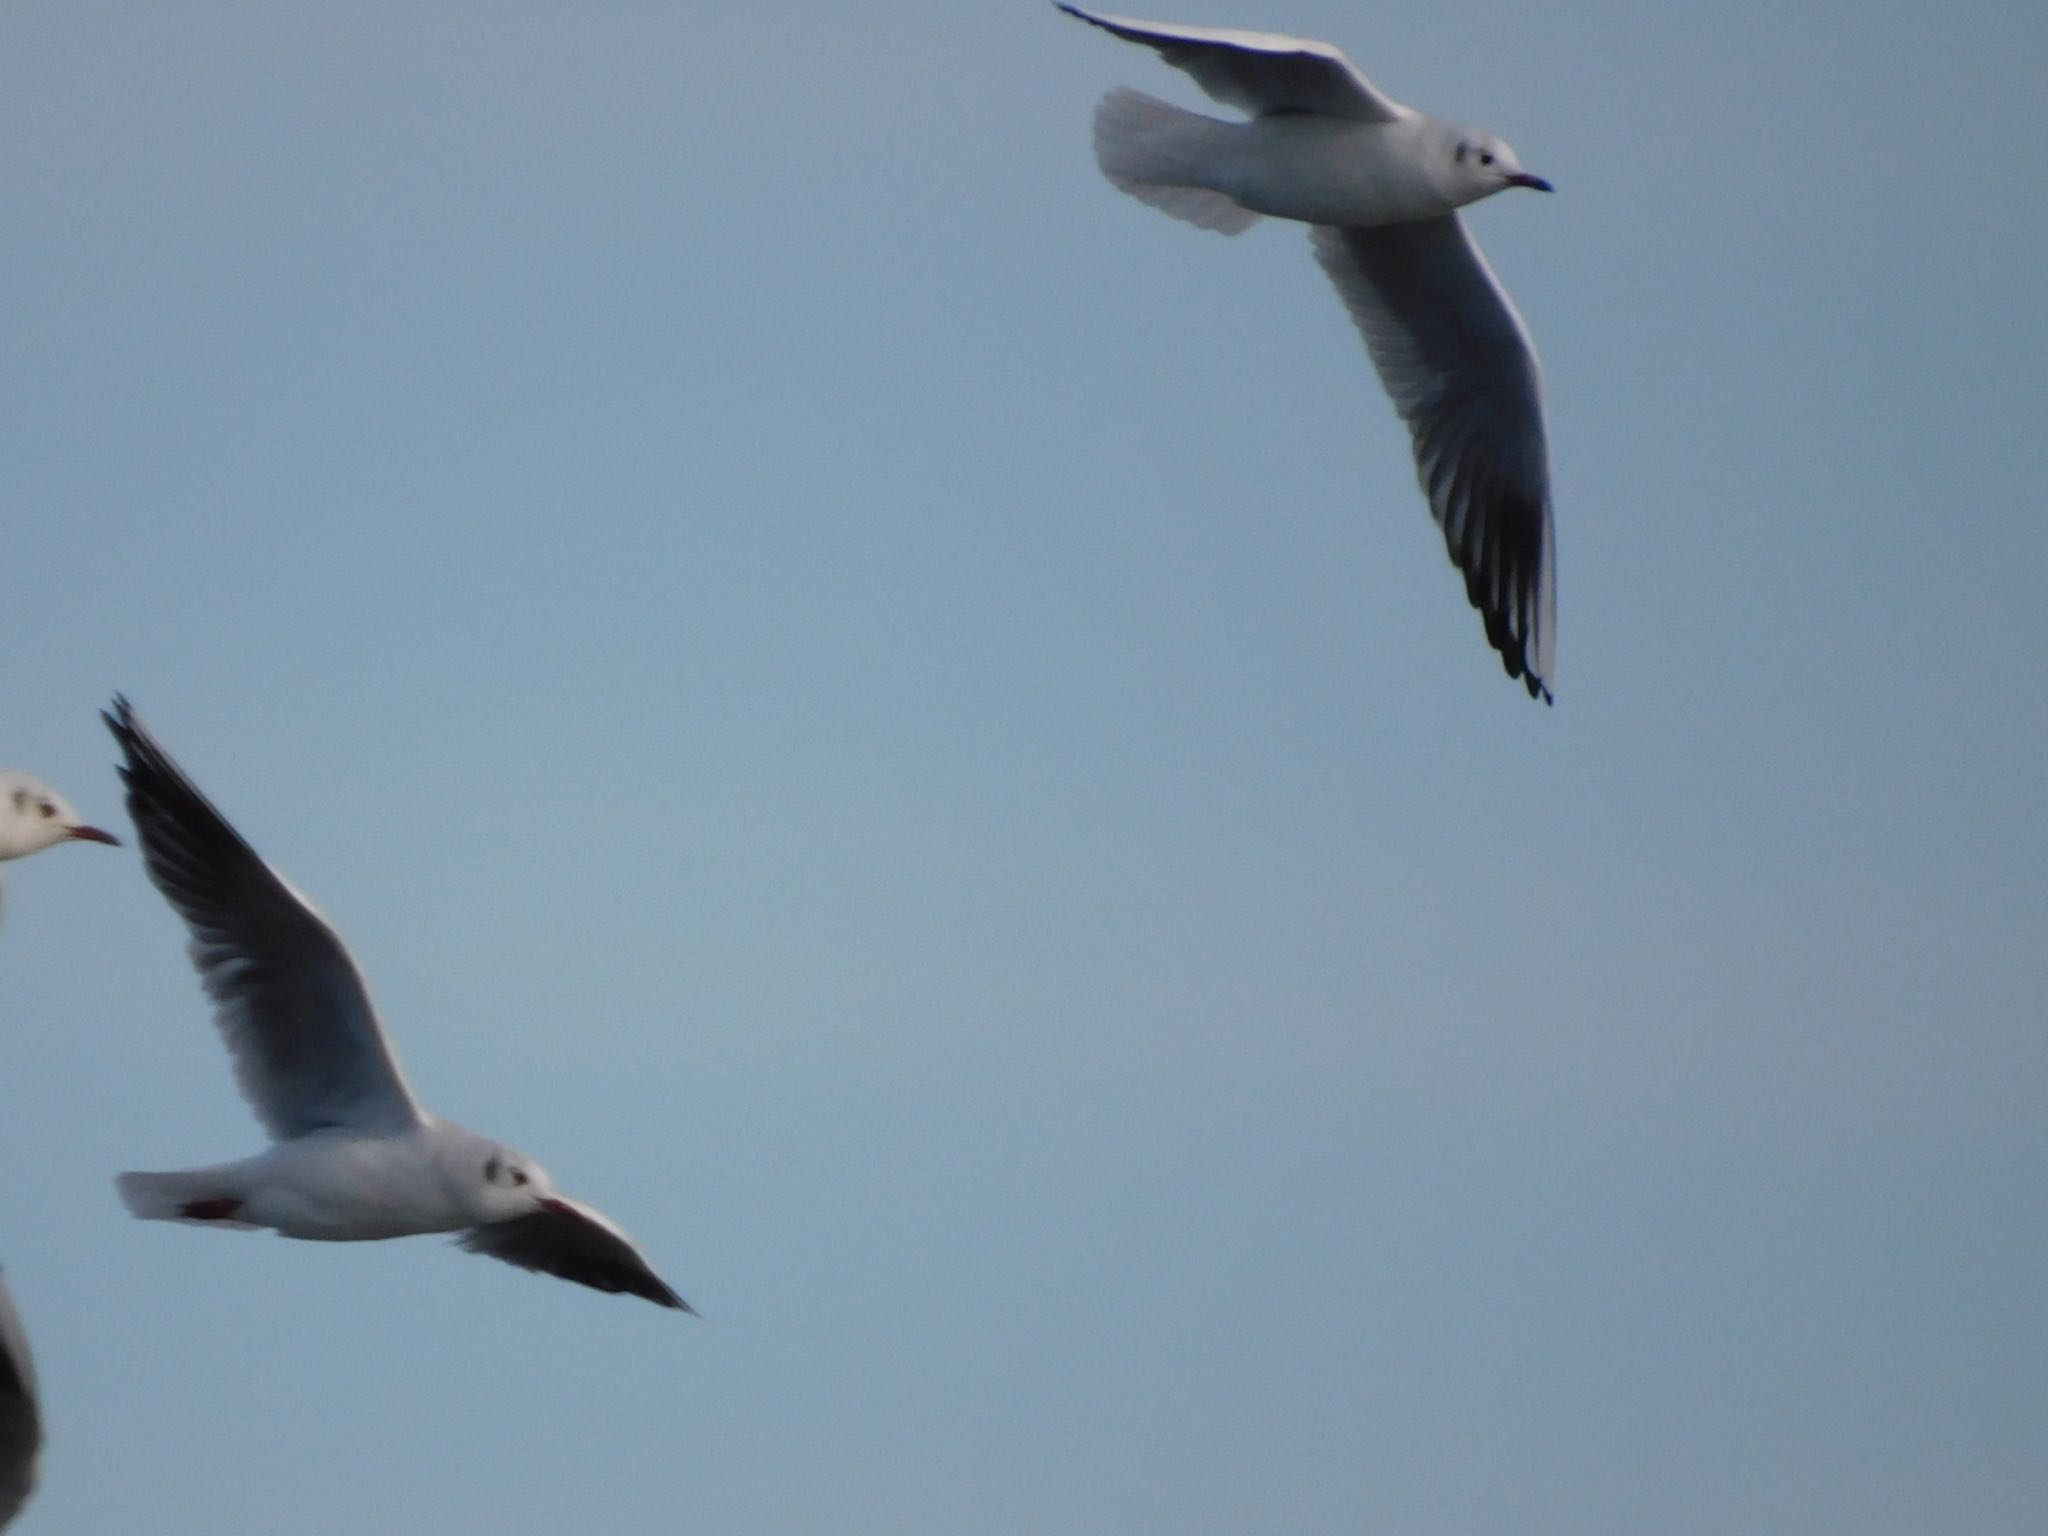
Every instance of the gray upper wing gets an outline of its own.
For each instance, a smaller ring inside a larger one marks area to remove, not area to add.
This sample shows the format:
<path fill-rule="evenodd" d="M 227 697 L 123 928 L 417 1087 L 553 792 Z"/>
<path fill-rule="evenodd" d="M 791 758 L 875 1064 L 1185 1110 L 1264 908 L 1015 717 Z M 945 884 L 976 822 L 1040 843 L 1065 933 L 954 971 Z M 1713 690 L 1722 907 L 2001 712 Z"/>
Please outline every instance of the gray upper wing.
<path fill-rule="evenodd" d="M 695 1311 L 655 1273 L 621 1230 L 597 1213 L 575 1201 L 554 1197 L 532 1214 L 471 1229 L 457 1240 L 464 1249 L 503 1260 L 516 1266 L 570 1280 L 605 1292 L 633 1294 L 673 1309 Z"/>
<path fill-rule="evenodd" d="M 6 1526 L 26 1502 L 34 1484 L 42 1436 L 34 1370 L 24 1332 L 3 1279 L 0 1279 L 0 1527 Z"/>
<path fill-rule="evenodd" d="M 104 718 L 127 760 L 119 768 L 149 876 L 192 932 L 189 953 L 210 995 L 244 1095 L 272 1137 L 285 1140 L 334 1125 L 388 1133 L 422 1121 L 351 956 L 324 918 L 262 860 L 167 755 L 120 697 Z"/>
<path fill-rule="evenodd" d="M 1326 43 L 1276 34 L 1151 22 L 1093 13 L 1071 4 L 1059 3 L 1060 10 L 1126 40 L 1155 49 L 1165 61 L 1191 75 L 1209 96 L 1257 116 L 1288 112 L 1314 112 L 1369 122 L 1387 122 L 1405 115 L 1407 110 L 1384 95 L 1335 48 Z"/>
<path fill-rule="evenodd" d="M 1522 678 L 1530 695 L 1548 700 L 1554 670 L 1555 550 L 1538 364 L 1524 325 L 1457 216 L 1383 226 L 1312 229 L 1313 249 L 1362 334 L 1378 372 L 1411 434 L 1420 482 L 1469 594 L 1510 677 Z"/>

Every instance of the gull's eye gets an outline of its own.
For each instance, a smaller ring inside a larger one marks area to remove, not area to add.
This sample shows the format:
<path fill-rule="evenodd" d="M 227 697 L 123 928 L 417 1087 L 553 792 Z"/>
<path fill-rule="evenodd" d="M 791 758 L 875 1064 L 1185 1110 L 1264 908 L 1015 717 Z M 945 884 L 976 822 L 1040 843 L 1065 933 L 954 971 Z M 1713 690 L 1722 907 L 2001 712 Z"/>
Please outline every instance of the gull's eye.
<path fill-rule="evenodd" d="M 54 817 L 56 813 L 56 806 L 50 801 L 44 800 L 38 803 L 38 814 L 46 819 Z"/>
<path fill-rule="evenodd" d="M 524 1171 L 514 1168 L 511 1174 L 512 1183 L 516 1186 L 525 1186 L 529 1181 L 528 1176 Z"/>
<path fill-rule="evenodd" d="M 1495 157 L 1491 151 L 1482 151 L 1479 157 L 1482 166 L 1491 167 L 1495 162 Z"/>

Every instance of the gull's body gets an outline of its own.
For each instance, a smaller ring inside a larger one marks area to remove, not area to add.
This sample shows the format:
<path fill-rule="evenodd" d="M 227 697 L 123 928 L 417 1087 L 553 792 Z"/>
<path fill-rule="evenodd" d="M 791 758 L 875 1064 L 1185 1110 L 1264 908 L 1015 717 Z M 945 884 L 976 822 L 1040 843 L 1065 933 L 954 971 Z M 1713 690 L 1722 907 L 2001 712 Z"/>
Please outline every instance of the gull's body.
<path fill-rule="evenodd" d="M 1061 4 L 1060 10 L 1120 37 L 1152 48 L 1215 98 L 1250 113 L 1242 123 L 1215 120 L 1126 89 L 1113 90 L 1098 107 L 1094 143 L 1104 175 L 1123 191 L 1200 227 L 1236 235 L 1267 215 L 1310 224 L 1315 255 L 1340 294 L 1413 441 L 1421 486 L 1503 666 L 1535 696 L 1548 700 L 1554 667 L 1555 554 L 1539 374 L 1533 347 L 1519 317 L 1458 218 L 1458 209 L 1508 187 L 1550 188 L 1521 169 L 1512 149 L 1495 136 L 1417 111 L 1387 98 L 1329 44 L 1272 34 L 1137 21 Z"/>
<path fill-rule="evenodd" d="M 558 1194 L 546 1172 L 512 1148 L 425 1112 L 410 1092 L 354 961 L 325 919 L 259 858 L 118 700 L 106 720 L 127 759 L 120 769 L 149 875 L 192 931 L 191 955 L 214 1005 L 244 1095 L 274 1140 L 271 1148 L 239 1161 L 167 1173 L 125 1173 L 116 1183 L 137 1217 L 276 1231 L 284 1236 L 325 1241 L 371 1240 L 435 1232 L 458 1232 L 463 1247 L 603 1290 L 635 1294 L 669 1307 L 691 1310 L 651 1269 L 623 1233 L 599 1213 Z"/>
<path fill-rule="evenodd" d="M 4 1281 L 0 1277 L 0 1527 L 6 1527 L 25 1504 L 34 1488 L 42 1440 L 42 1433 L 35 1374 L 24 1331 Z"/>
<path fill-rule="evenodd" d="M 38 779 L 14 770 L 0 770 L 0 861 L 21 858 L 67 841 L 83 841 L 117 845 L 118 839 L 96 827 L 84 823 L 65 798 Z"/>
<path fill-rule="evenodd" d="M 346 1127 L 322 1128 L 278 1143 L 251 1158 L 182 1172 L 174 1177 L 204 1189 L 203 1199 L 234 1204 L 233 1212 L 208 1218 L 212 1225 L 271 1229 L 287 1237 L 328 1241 L 368 1240 L 462 1230 L 502 1218 L 503 1212 L 473 1175 L 504 1149 L 487 1138 L 423 1112 L 418 1124 L 393 1132 L 368 1134 Z M 145 1180 L 158 1176 L 130 1174 L 127 1180 Z"/>
<path fill-rule="evenodd" d="M 1201 171 L 1201 187 L 1227 198 L 1245 212 L 1323 225 L 1376 226 L 1439 216 L 1456 205 L 1457 184 L 1437 171 L 1443 163 L 1455 168 L 1455 127 L 1411 112 L 1381 124 L 1304 112 L 1283 112 L 1238 123 L 1203 119 L 1213 131 L 1191 141 L 1202 145 L 1208 157 Z"/>

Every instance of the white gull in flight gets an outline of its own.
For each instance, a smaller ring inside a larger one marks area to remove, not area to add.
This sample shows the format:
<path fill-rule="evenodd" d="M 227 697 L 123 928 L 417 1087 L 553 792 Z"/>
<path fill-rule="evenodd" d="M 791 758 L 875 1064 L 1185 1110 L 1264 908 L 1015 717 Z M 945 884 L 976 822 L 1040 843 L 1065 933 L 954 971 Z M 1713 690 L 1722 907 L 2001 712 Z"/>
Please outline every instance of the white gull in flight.
<path fill-rule="evenodd" d="M 1058 9 L 1126 40 L 1151 47 L 1216 99 L 1251 114 L 1247 122 L 1220 122 L 1125 88 L 1109 92 L 1097 110 L 1093 139 L 1102 172 L 1119 189 L 1197 226 L 1236 235 L 1267 215 L 1310 223 L 1313 250 L 1361 333 L 1384 385 L 1410 432 L 1421 486 L 1506 672 L 1548 703 L 1554 671 L 1555 549 L 1538 365 L 1526 329 L 1455 210 L 1511 186 L 1551 191 L 1549 183 L 1522 170 L 1512 149 L 1496 136 L 1422 113 L 1387 98 L 1329 44 L 1274 34 L 1137 21 L 1060 4 Z"/>
<path fill-rule="evenodd" d="M 289 1237 L 340 1242 L 455 1231 L 463 1248 L 605 1291 L 636 1295 L 670 1308 L 695 1311 L 656 1275 L 623 1232 L 599 1212 L 558 1194 L 546 1172 L 520 1152 L 428 1113 L 413 1099 L 354 960 L 326 920 L 263 861 L 167 755 L 120 697 L 104 718 L 127 759 L 119 770 L 149 876 L 191 931 L 190 954 L 211 999 L 243 1093 L 275 1145 L 242 1161 L 176 1172 L 121 1174 L 117 1187 L 134 1216 L 224 1227 L 269 1228 Z"/>

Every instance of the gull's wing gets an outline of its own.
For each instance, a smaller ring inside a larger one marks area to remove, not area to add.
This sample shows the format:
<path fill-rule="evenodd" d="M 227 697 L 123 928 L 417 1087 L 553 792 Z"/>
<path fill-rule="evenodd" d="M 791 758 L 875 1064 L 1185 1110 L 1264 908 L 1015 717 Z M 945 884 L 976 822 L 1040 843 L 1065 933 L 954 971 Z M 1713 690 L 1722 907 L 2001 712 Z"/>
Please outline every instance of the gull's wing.
<path fill-rule="evenodd" d="M 548 1198 L 538 1210 L 528 1215 L 473 1228 L 458 1239 L 460 1247 L 527 1269 L 553 1275 L 606 1292 L 634 1294 L 666 1307 L 694 1313 L 694 1309 L 658 1277 L 623 1232 L 599 1213 L 577 1202 L 557 1196 Z"/>
<path fill-rule="evenodd" d="M 335 1125 L 383 1133 L 409 1128 L 422 1122 L 356 966 L 339 938 L 316 910 L 266 865 L 153 739 L 121 697 L 104 719 L 127 758 L 120 769 L 148 874 L 192 932 L 189 953 L 215 1006 L 215 1019 L 228 1046 L 241 1090 L 270 1134 L 281 1141 Z"/>
<path fill-rule="evenodd" d="M 1381 379 L 1411 433 L 1419 478 L 1454 563 L 1464 574 L 1468 593 L 1509 676 L 1522 678 L 1530 695 L 1549 701 L 1554 667 L 1555 552 L 1539 374 L 1535 353 L 1520 318 L 1456 215 L 1375 227 L 1313 228 L 1314 251 L 1361 332 Z"/>
<path fill-rule="evenodd" d="M 27 1500 L 33 1488 L 42 1436 L 34 1370 L 23 1329 L 3 1280 L 0 1280 L 0 1527 L 6 1526 Z"/>
<path fill-rule="evenodd" d="M 1190 74 L 1209 96 L 1257 116 L 1290 112 L 1313 112 L 1368 122 L 1391 122 L 1409 111 L 1380 92 L 1334 47 L 1325 43 L 1276 34 L 1149 22 L 1093 13 L 1071 4 L 1059 3 L 1060 10 L 1126 40 L 1155 49 L 1166 62 Z"/>

